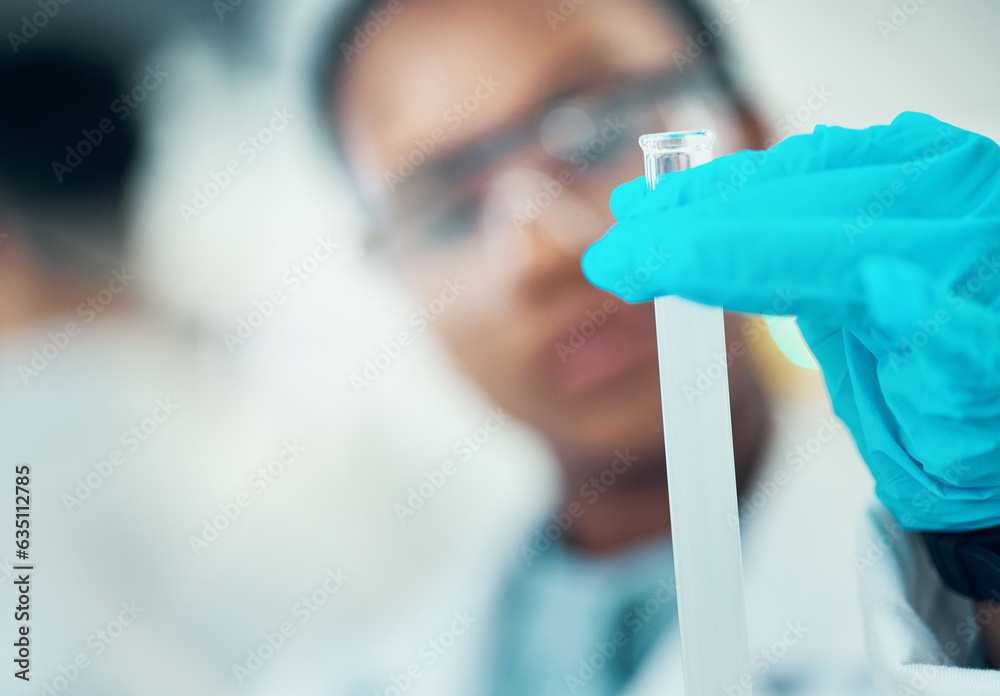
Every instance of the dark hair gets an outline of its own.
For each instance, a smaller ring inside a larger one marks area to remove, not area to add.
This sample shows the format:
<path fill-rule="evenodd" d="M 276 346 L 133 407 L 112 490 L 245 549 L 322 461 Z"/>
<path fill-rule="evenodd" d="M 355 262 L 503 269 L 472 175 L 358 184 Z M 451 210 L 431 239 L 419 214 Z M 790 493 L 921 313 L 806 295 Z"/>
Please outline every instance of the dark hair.
<path fill-rule="evenodd" d="M 111 108 L 121 92 L 115 71 L 74 56 L 53 52 L 36 52 L 0 59 L 0 93 L 5 101 L 0 113 L 0 211 L 42 256 L 53 256 L 59 243 L 70 242 L 73 246 L 98 247 L 117 251 L 123 245 L 124 227 L 121 221 L 125 187 L 136 156 L 137 142 L 133 119 L 121 119 Z"/>
<path fill-rule="evenodd" d="M 364 24 L 368 13 L 386 4 L 391 0 L 352 0 L 335 16 L 320 47 L 313 73 L 314 85 L 312 92 L 316 100 L 316 108 L 324 124 L 328 123 L 331 110 L 335 112 L 350 60 L 343 49 L 343 45 L 351 45 L 356 29 Z M 713 33 L 711 39 L 697 44 L 701 51 L 697 58 L 714 76 L 718 85 L 739 106 L 743 107 L 747 103 L 731 71 L 729 57 L 724 43 Z M 709 27 L 710 19 L 698 0 L 649 0 L 678 18 L 693 35 Z M 340 151 L 341 141 L 337 129 L 327 129 L 332 137 L 334 147 Z"/>

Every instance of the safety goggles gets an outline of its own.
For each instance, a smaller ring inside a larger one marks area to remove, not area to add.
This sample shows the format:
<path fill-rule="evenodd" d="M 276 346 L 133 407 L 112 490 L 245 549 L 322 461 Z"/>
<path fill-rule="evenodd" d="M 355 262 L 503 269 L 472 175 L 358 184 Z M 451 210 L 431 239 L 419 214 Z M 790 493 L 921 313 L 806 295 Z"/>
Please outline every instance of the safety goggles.
<path fill-rule="evenodd" d="M 513 238 L 544 209 L 554 204 L 556 199 L 606 201 L 614 187 L 642 173 L 642 160 L 637 141 L 642 133 L 710 127 L 732 131 L 737 110 L 710 70 L 684 70 L 631 77 L 614 86 L 590 86 L 557 95 L 531 116 L 497 134 L 480 139 L 469 146 L 421 164 L 400 183 L 378 217 L 369 238 L 372 245 L 398 263 L 412 263 L 441 254 L 484 253 L 484 244 L 495 252 L 497 239 Z"/>

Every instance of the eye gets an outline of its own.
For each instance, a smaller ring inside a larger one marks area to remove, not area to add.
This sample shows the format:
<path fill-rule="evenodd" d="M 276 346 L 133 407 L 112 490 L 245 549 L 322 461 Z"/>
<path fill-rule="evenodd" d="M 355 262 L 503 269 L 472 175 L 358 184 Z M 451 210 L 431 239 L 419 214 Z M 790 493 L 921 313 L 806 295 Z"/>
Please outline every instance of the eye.
<path fill-rule="evenodd" d="M 595 124 L 595 133 L 591 139 L 578 143 L 573 160 L 578 163 L 585 161 L 595 167 L 610 167 L 620 163 L 623 156 L 637 149 L 636 142 L 642 131 L 638 124 L 642 119 L 637 105 L 618 103 L 598 112 L 591 118 Z"/>
<path fill-rule="evenodd" d="M 610 138 L 599 141 L 602 145 L 593 144 L 591 147 L 592 153 L 591 157 L 595 166 L 608 166 L 617 164 L 624 153 L 634 151 L 636 138 L 631 137 L 632 129 L 625 128 Z"/>
<path fill-rule="evenodd" d="M 457 200 L 441 209 L 438 213 L 434 215 L 422 226 L 420 234 L 421 242 L 424 247 L 431 249 L 440 248 L 461 242 L 471 236 L 475 232 L 479 217 L 480 204 L 477 198 L 469 196 Z"/>

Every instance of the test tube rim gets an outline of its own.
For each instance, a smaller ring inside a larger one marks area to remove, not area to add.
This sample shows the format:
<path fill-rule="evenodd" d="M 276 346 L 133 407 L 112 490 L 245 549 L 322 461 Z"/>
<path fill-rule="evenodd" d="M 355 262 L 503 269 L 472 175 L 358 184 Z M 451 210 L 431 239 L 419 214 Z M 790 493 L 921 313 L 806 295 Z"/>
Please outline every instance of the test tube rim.
<path fill-rule="evenodd" d="M 637 140 L 644 153 L 657 154 L 663 154 L 709 150 L 713 149 L 716 138 L 715 132 L 709 128 L 701 130 L 695 130 L 645 134 Z"/>

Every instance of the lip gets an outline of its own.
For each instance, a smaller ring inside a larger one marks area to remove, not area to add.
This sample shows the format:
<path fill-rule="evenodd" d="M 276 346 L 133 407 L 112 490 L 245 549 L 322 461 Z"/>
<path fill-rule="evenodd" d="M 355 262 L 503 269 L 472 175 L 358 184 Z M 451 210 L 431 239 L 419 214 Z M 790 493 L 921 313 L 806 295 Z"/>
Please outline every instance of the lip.
<path fill-rule="evenodd" d="M 600 301 L 563 316 L 570 319 L 560 323 L 561 329 L 553 334 L 548 345 L 543 374 L 545 379 L 558 394 L 567 397 L 584 397 L 615 386 L 617 382 L 639 369 L 647 369 L 656 356 L 655 329 L 652 313 L 643 311 L 639 306 L 627 305 L 616 300 L 617 310 L 608 315 Z"/>

